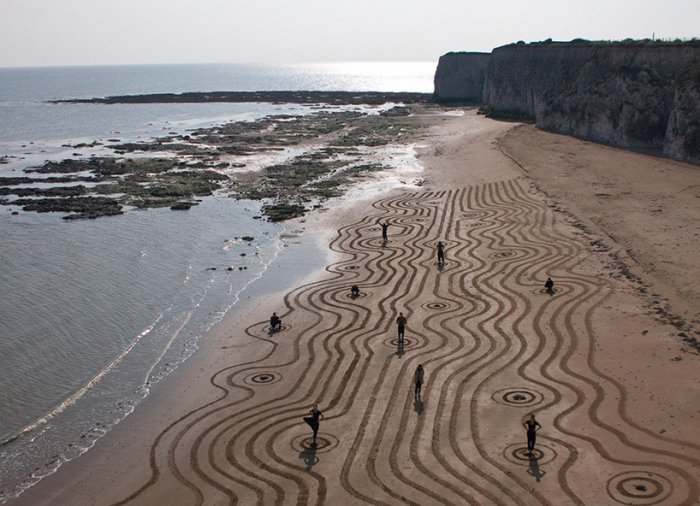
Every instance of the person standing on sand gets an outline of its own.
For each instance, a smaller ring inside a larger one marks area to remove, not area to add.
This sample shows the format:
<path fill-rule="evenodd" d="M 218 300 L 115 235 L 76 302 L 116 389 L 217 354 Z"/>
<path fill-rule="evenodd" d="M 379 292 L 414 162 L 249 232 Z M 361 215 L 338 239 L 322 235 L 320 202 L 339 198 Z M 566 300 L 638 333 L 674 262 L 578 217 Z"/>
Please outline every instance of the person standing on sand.
<path fill-rule="evenodd" d="M 404 316 L 402 312 L 400 312 L 398 317 L 396 321 L 398 328 L 398 341 L 401 342 L 404 340 L 405 330 L 405 326 L 407 322 L 407 320 Z"/>
<path fill-rule="evenodd" d="M 273 312 L 273 314 L 270 318 L 270 323 L 271 331 L 280 330 L 281 330 L 281 319 L 277 316 L 276 312 Z"/>
<path fill-rule="evenodd" d="M 419 364 L 414 374 L 414 381 L 415 387 L 414 392 L 414 396 L 416 400 L 420 400 L 422 385 L 424 381 L 424 370 L 422 364 Z"/>
<path fill-rule="evenodd" d="M 382 238 L 384 244 L 388 241 L 388 228 L 389 224 L 388 221 L 383 222 L 383 223 L 380 221 L 376 222 L 381 226 L 382 230 Z"/>
<path fill-rule="evenodd" d="M 548 277 L 544 285 L 547 293 L 551 295 L 552 293 L 553 295 L 553 289 L 554 283 L 550 276 Z"/>
<path fill-rule="evenodd" d="M 536 420 L 534 414 L 532 414 L 529 419 L 524 422 L 523 425 L 526 429 L 527 433 L 527 441 L 528 453 L 532 453 L 534 449 L 536 441 L 536 435 L 537 431 L 542 427 Z"/>
<path fill-rule="evenodd" d="M 437 245 L 437 252 L 438 264 L 440 265 L 444 265 L 445 260 L 444 255 L 444 245 L 440 240 Z"/>
<path fill-rule="evenodd" d="M 312 408 L 309 412 L 311 416 L 305 417 L 302 419 L 312 428 L 313 434 L 313 440 L 315 445 L 318 432 L 320 425 L 320 421 L 323 417 L 323 415 L 318 408 L 317 404 L 314 404 Z"/>

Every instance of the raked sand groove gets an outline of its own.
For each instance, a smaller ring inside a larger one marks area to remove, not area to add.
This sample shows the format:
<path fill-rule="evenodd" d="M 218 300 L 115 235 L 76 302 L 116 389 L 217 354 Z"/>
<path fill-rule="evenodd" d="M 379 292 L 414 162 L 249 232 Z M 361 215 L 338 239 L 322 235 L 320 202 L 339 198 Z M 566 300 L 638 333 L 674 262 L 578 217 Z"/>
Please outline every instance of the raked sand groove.
<path fill-rule="evenodd" d="M 699 502 L 700 445 L 659 434 L 628 414 L 626 387 L 597 364 L 597 314 L 619 286 L 603 275 L 605 260 L 581 238 L 582 232 L 546 205 L 540 193 L 521 178 L 455 190 L 406 194 L 378 201 L 361 222 L 340 229 L 331 247 L 344 255 L 323 280 L 297 288 L 284 298 L 283 331 L 271 334 L 267 321 L 254 323 L 244 333 L 266 351 L 262 359 L 225 368 L 210 377 L 219 397 L 182 416 L 159 434 L 150 451 L 150 472 L 139 489 L 126 492 L 120 504 L 159 504 L 159 498 L 177 496 L 182 504 L 550 504 L 691 505 Z M 543 425 L 535 455 L 528 456 L 521 421 L 533 411 Z M 316 446 L 312 445 L 310 428 L 301 420 L 315 402 L 324 414 Z M 421 401 L 414 400 L 412 377 L 418 363 L 427 371 Z M 405 346 L 397 345 L 395 319 L 401 310 L 408 318 Z M 439 239 L 446 244 L 446 264 L 439 269 L 434 250 Z M 377 220 L 389 220 L 389 242 L 383 247 Z M 549 274 L 556 280 L 554 296 L 546 295 L 541 287 Z M 360 297 L 349 297 L 351 284 L 359 285 Z"/>

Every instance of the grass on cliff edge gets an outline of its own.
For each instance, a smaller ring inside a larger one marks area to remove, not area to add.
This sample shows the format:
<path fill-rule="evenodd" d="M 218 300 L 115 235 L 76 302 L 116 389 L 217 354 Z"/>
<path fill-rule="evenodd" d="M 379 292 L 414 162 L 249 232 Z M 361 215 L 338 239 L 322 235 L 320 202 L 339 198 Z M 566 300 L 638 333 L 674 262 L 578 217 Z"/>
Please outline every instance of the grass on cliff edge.
<path fill-rule="evenodd" d="M 550 38 L 543 41 L 526 43 L 522 40 L 502 47 L 525 46 L 529 47 L 552 46 L 581 47 L 596 46 L 629 47 L 662 47 L 666 46 L 695 47 L 700 47 L 700 39 L 695 38 L 689 39 L 628 39 L 613 41 L 615 40 L 590 40 L 578 38 L 570 41 L 554 41 Z"/>

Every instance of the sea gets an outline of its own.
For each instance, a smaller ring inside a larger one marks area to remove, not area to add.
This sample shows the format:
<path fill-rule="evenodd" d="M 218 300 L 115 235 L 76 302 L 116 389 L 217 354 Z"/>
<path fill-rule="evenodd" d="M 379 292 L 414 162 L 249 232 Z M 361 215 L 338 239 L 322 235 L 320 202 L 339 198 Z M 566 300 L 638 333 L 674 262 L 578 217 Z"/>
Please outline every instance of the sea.
<path fill-rule="evenodd" d="M 111 428 L 129 415 L 155 384 L 195 352 L 202 336 L 265 281 L 265 276 L 290 255 L 285 238 L 291 233 L 287 226 L 259 219 L 261 202 L 238 201 L 219 192 L 186 212 L 167 209 L 130 210 L 123 215 L 92 220 L 63 220 L 61 214 L 24 212 L 13 206 L 0 206 L 0 503 L 15 496 L 67 462 L 89 450 Z M 111 154 L 105 147 L 77 148 L 71 146 L 113 139 L 132 143 L 233 121 L 246 121 L 277 114 L 310 114 L 314 110 L 298 104 L 55 104 L 48 101 L 134 94 L 209 91 L 247 91 L 296 90 L 432 92 L 436 62 L 350 62 L 282 65 L 230 64 L 0 68 L 0 160 L 0 177 L 23 176 L 26 168 L 77 156 Z M 314 263 L 305 264 L 310 273 Z"/>

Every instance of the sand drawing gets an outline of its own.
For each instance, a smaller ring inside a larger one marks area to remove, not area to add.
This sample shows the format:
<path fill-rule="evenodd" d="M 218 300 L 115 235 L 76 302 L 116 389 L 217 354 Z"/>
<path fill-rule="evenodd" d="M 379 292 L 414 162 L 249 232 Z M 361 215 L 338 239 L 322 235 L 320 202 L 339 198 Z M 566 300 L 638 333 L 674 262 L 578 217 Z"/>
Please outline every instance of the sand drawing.
<path fill-rule="evenodd" d="M 452 504 L 583 505 L 603 496 L 605 504 L 697 504 L 700 499 L 700 445 L 660 434 L 627 413 L 625 386 L 597 365 L 595 317 L 615 289 L 608 277 L 592 275 L 576 267 L 583 262 L 603 262 L 575 236 L 579 231 L 544 203 L 523 177 L 447 191 L 407 193 L 378 201 L 363 220 L 339 230 L 331 249 L 343 254 L 341 261 L 328 267 L 325 279 L 299 287 L 286 295 L 280 316 L 285 324 L 281 331 L 270 336 L 268 322 L 253 322 L 244 332 L 268 350 L 262 358 L 223 369 L 210 378 L 218 397 L 181 417 L 161 432 L 150 449 L 150 474 L 139 489 L 126 491 L 120 504 L 145 503 L 158 497 L 161 487 L 180 490 L 186 504 Z M 528 453 L 522 422 L 534 412 L 542 425 L 534 452 Z M 324 416 L 316 443 L 301 418 L 317 403 Z M 448 246 L 449 257 L 442 271 L 435 268 L 435 245 L 440 239 Z M 426 369 L 420 400 L 414 398 L 413 375 L 419 363 Z M 395 319 L 401 310 L 408 318 L 404 343 L 397 341 Z M 390 222 L 388 243 L 382 248 L 377 222 Z M 557 281 L 551 296 L 542 287 L 549 274 Z M 354 283 L 362 290 L 358 298 L 348 296 Z"/>

